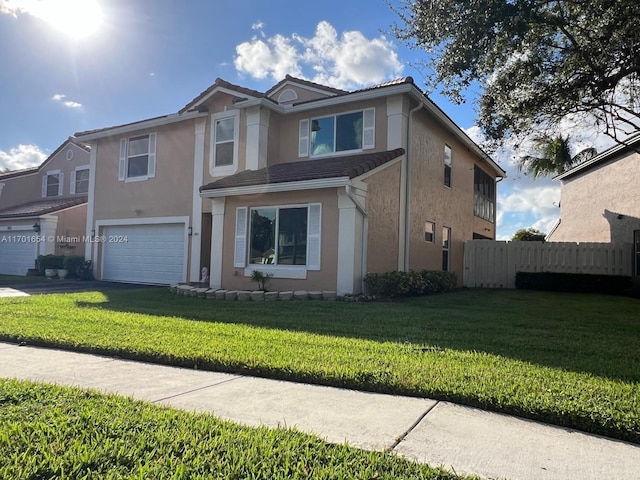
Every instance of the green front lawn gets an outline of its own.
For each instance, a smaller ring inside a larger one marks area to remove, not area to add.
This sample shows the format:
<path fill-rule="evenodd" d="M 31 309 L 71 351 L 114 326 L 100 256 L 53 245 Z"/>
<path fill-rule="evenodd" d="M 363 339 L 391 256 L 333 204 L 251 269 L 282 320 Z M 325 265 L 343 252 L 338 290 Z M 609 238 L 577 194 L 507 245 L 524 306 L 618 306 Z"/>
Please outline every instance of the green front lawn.
<path fill-rule="evenodd" d="M 0 379 L 0 478 L 16 480 L 39 479 L 170 479 L 174 480 L 198 478 L 253 479 L 412 479 L 453 480 L 459 477 L 441 470 L 418 464 L 393 455 L 363 451 L 343 445 L 330 445 L 315 437 L 291 430 L 243 427 L 202 414 L 198 415 L 159 407 L 127 399 L 74 389 Z"/>
<path fill-rule="evenodd" d="M 640 443 L 640 301 L 622 297 L 501 290 L 467 290 L 395 303 L 289 302 L 226 302 L 174 296 L 162 289 L 152 289 L 9 298 L 0 300 L 0 338 L 59 346 L 185 366 L 378 391 L 444 399 L 616 437 Z"/>
<path fill-rule="evenodd" d="M 0 287 L 7 286 L 26 284 L 35 283 L 50 282 L 52 281 L 43 276 L 24 276 L 8 275 L 4 275 L 0 274 Z"/>

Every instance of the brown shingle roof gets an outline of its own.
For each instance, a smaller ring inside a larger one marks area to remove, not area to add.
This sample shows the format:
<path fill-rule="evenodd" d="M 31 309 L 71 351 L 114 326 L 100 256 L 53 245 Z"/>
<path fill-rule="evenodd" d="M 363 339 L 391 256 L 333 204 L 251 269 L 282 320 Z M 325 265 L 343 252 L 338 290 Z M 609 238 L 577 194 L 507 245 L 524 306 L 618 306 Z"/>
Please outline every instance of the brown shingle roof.
<path fill-rule="evenodd" d="M 244 95 L 261 98 L 265 96 L 265 94 L 261 92 L 244 87 L 239 86 L 231 83 L 218 77 L 212 85 L 202 92 L 192 100 L 177 113 L 183 113 L 187 111 L 204 98 L 211 92 L 217 88 L 225 88 Z"/>
<path fill-rule="evenodd" d="M 355 178 L 404 154 L 405 150 L 400 147 L 394 150 L 346 156 L 325 158 L 313 160 L 307 160 L 278 164 L 257 170 L 247 170 L 200 187 L 200 191 L 215 190 L 219 189 L 292 182 L 342 177 Z"/>
<path fill-rule="evenodd" d="M 268 90 L 265 94 L 265 96 L 269 96 L 284 84 L 289 81 L 326 91 L 330 93 L 341 94 L 350 93 L 344 90 L 335 88 L 325 85 L 298 78 L 287 74 L 284 79 L 279 82 Z"/>
<path fill-rule="evenodd" d="M 28 217 L 49 214 L 61 210 L 85 203 L 87 202 L 87 196 L 70 197 L 66 197 L 43 199 L 38 200 L 7 208 L 0 210 L 0 218 Z"/>

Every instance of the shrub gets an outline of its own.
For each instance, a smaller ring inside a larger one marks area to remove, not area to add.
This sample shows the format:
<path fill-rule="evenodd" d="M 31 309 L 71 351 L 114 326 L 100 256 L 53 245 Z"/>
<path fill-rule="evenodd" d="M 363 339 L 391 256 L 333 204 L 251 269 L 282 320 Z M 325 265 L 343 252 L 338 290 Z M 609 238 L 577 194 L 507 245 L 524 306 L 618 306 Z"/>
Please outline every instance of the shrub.
<path fill-rule="evenodd" d="M 389 298 L 406 297 L 426 295 L 451 291 L 456 287 L 457 281 L 455 273 L 451 272 L 422 270 L 417 272 L 412 270 L 408 272 L 396 271 L 381 273 L 368 273 L 364 279 L 367 286 L 368 293 L 372 295 Z"/>
<path fill-rule="evenodd" d="M 69 274 L 68 277 L 73 278 L 77 278 L 77 270 L 80 265 L 84 262 L 84 257 L 76 255 L 74 256 L 68 256 L 64 257 L 63 266 L 64 269 L 68 270 Z"/>
<path fill-rule="evenodd" d="M 37 263 L 40 276 L 44 274 L 45 269 L 60 269 L 64 268 L 64 257 L 59 255 L 47 254 L 49 255 L 39 255 L 37 258 Z"/>
<path fill-rule="evenodd" d="M 582 274 L 561 273 L 553 272 L 516 272 L 516 288 L 520 289 L 567 292 L 586 293 L 624 294 L 633 287 L 631 277 L 625 276 Z"/>

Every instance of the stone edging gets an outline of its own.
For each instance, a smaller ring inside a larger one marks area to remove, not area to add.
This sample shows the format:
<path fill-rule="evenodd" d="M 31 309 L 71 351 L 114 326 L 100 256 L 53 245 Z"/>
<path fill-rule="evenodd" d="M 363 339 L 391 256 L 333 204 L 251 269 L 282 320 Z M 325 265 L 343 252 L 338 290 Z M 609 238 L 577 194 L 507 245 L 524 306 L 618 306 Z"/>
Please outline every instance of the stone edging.
<path fill-rule="evenodd" d="M 338 297 L 335 291 L 308 291 L 304 290 L 275 292 L 253 291 L 214 289 L 199 287 L 183 284 L 174 284 L 169 287 L 170 292 L 178 295 L 205 298 L 211 300 L 268 301 L 311 300 L 344 300 L 348 297 Z"/>

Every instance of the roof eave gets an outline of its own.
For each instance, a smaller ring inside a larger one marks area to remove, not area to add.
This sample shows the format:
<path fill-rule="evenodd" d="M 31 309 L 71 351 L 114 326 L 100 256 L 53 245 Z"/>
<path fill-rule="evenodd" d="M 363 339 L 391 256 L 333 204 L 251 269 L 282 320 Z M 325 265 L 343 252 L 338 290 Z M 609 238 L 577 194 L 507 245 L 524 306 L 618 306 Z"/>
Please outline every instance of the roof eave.
<path fill-rule="evenodd" d="M 200 196 L 203 198 L 219 198 L 233 196 L 286 192 L 308 190 L 344 187 L 349 184 L 350 179 L 347 175 L 341 177 L 337 177 L 318 179 L 267 184 L 260 184 L 245 186 L 214 189 L 201 189 Z"/>
<path fill-rule="evenodd" d="M 75 133 L 74 136 L 78 139 L 86 142 L 108 137 L 115 136 L 139 130 L 154 128 L 161 126 L 208 116 L 207 112 L 188 112 L 183 114 L 172 114 L 166 116 L 118 126 L 103 129 L 96 131 L 86 133 L 82 132 Z"/>

